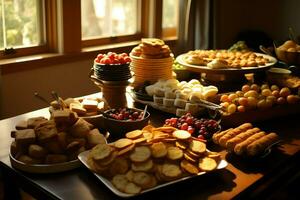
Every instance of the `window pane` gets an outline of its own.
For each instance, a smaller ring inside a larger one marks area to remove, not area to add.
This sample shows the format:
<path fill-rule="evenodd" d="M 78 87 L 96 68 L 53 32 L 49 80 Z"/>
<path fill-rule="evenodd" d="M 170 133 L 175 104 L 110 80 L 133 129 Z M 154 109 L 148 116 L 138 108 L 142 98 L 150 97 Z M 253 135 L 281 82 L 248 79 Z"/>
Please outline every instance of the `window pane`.
<path fill-rule="evenodd" d="M 109 37 L 113 36 L 130 35 L 137 33 L 138 11 L 138 4 L 137 0 L 81 0 L 82 39 L 84 40 L 88 39 Z"/>
<path fill-rule="evenodd" d="M 163 0 L 163 4 L 162 23 L 163 35 L 169 35 L 167 36 L 173 35 L 171 36 L 176 36 L 176 31 L 178 24 L 178 20 L 179 4 L 179 0 Z M 167 33 L 165 32 L 170 32 L 170 30 L 174 30 L 173 31 L 172 33 Z"/>
<path fill-rule="evenodd" d="M 8 48 L 12 47 L 16 48 L 21 47 L 26 47 L 39 45 L 41 40 L 41 31 L 39 25 L 42 17 L 38 16 L 40 12 L 39 13 L 40 5 L 39 7 L 40 0 L 1 0 L 1 11 L 0 15 L 1 15 L 0 21 L 1 29 L 0 38 L 1 36 L 0 43 L 0 48 L 2 49 L 8 47 Z"/>

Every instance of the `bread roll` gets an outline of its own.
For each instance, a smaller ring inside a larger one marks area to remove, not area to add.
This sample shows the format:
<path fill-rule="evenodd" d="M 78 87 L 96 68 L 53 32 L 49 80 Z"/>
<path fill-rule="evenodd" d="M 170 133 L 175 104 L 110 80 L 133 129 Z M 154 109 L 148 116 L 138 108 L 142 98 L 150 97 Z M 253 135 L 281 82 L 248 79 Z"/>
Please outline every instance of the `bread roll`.
<path fill-rule="evenodd" d="M 38 141 L 42 144 L 45 143 L 55 140 L 57 136 L 57 131 L 55 122 L 52 119 L 41 124 L 35 129 Z"/>
<path fill-rule="evenodd" d="M 241 155 L 245 153 L 247 149 L 247 146 L 251 144 L 253 142 L 264 136 L 265 136 L 265 132 L 263 131 L 259 131 L 261 132 L 256 133 L 248 138 L 242 142 L 236 145 L 234 149 L 234 151 L 237 155 Z"/>
<path fill-rule="evenodd" d="M 17 159 L 22 162 L 28 164 L 40 164 L 41 162 L 42 161 L 29 157 L 31 156 L 26 155 L 22 155 L 17 158 Z"/>
<path fill-rule="evenodd" d="M 219 144 L 219 139 L 228 132 L 232 130 L 233 130 L 233 128 L 229 128 L 229 129 L 222 131 L 218 133 L 213 134 L 213 138 L 212 136 L 213 141 L 215 144 Z"/>
<path fill-rule="evenodd" d="M 41 146 L 34 144 L 33 144 L 29 146 L 28 153 L 30 157 L 38 159 L 42 159 L 45 158 L 45 157 L 47 153 L 45 149 L 46 148 L 44 148 Z"/>
<path fill-rule="evenodd" d="M 278 135 L 275 133 L 271 133 L 269 134 L 264 136 L 255 141 L 254 142 L 247 146 L 247 154 L 251 156 L 253 156 L 261 153 L 269 146 L 274 143 L 278 140 Z"/>
<path fill-rule="evenodd" d="M 89 149 L 90 148 L 92 148 L 98 144 L 102 144 L 106 143 L 106 140 L 103 134 L 100 133 L 98 129 L 95 129 L 91 130 L 87 135 L 87 140 Z"/>
<path fill-rule="evenodd" d="M 248 129 L 252 128 L 252 124 L 250 123 L 245 123 L 243 124 L 238 127 L 233 129 L 234 130 L 229 131 L 219 139 L 219 143 L 222 147 L 226 147 L 226 142 L 230 139 L 234 137 L 242 132 L 247 130 Z"/>
<path fill-rule="evenodd" d="M 33 117 L 35 118 L 30 118 L 27 120 L 27 124 L 28 128 L 34 128 L 40 124 L 44 122 L 49 121 L 44 117 Z"/>
<path fill-rule="evenodd" d="M 90 124 L 83 119 L 81 118 L 80 117 L 74 125 L 70 127 L 69 131 L 73 137 L 80 137 L 78 138 L 84 137 L 89 133 L 90 129 Z"/>
<path fill-rule="evenodd" d="M 15 140 L 18 146 L 19 145 L 28 145 L 35 142 L 36 138 L 35 131 L 32 129 L 25 129 L 23 130 L 17 130 L 15 134 Z"/>
<path fill-rule="evenodd" d="M 249 129 L 232 138 L 226 142 L 226 146 L 227 150 L 231 152 L 235 150 L 234 149 L 235 145 L 236 145 L 241 142 L 245 140 L 252 135 L 260 131 L 260 129 L 255 127 L 256 128 Z"/>

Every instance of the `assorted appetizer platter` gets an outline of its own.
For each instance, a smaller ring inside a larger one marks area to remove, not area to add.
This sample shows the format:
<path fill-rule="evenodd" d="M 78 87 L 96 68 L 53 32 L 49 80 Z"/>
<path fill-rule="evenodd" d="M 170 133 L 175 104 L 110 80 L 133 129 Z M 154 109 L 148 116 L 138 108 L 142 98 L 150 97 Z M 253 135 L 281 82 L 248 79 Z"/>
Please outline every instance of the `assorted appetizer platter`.
<path fill-rule="evenodd" d="M 102 144 L 95 146 L 92 150 L 83 152 L 79 156 L 80 161 L 88 168 L 113 192 L 117 195 L 123 197 L 129 197 L 141 194 L 197 176 L 216 170 L 227 167 L 227 162 L 220 157 L 220 153 L 208 151 L 205 143 L 195 138 L 187 131 L 183 130 L 179 130 L 173 127 L 165 126 L 156 128 L 149 125 L 140 130 L 136 130 L 126 133 L 125 137 L 109 144 Z"/>

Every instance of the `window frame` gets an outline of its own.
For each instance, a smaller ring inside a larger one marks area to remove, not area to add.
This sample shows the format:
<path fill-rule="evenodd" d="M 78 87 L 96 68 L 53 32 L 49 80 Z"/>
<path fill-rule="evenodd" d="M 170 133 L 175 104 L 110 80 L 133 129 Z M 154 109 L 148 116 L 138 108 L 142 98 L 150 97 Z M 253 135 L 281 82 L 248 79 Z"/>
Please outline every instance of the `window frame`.
<path fill-rule="evenodd" d="M 57 40 L 57 34 L 56 29 L 57 31 L 57 25 L 56 21 L 57 17 L 57 11 L 56 7 L 57 3 L 56 1 L 48 0 L 44 0 L 44 2 L 40 3 L 40 9 L 43 9 L 41 17 L 39 20 L 43 30 L 41 32 L 42 37 L 44 41 L 44 44 L 33 46 L 14 48 L 13 47 L 12 53 L 5 54 L 5 50 L 0 50 L 0 59 L 6 59 L 19 57 L 24 56 L 34 55 L 34 54 L 54 52 L 56 48 Z"/>
<path fill-rule="evenodd" d="M 138 13 L 139 17 L 138 22 L 137 33 L 129 35 L 120 36 L 108 37 L 99 38 L 82 40 L 81 41 L 82 48 L 90 47 L 94 46 L 105 45 L 112 43 L 119 43 L 132 41 L 139 40 L 143 37 L 145 37 L 149 34 L 147 34 L 148 30 L 148 16 L 149 14 L 148 9 L 150 1 L 151 0 L 141 0 L 143 1 L 138 0 Z"/>

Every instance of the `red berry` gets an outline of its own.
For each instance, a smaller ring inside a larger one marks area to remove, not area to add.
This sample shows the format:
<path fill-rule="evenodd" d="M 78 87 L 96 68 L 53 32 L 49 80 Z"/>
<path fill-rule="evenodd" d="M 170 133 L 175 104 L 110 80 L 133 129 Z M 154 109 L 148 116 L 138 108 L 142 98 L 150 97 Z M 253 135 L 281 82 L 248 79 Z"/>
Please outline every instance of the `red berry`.
<path fill-rule="evenodd" d="M 189 126 L 187 130 L 190 134 L 193 134 L 195 129 L 193 127 Z"/>
<path fill-rule="evenodd" d="M 138 118 L 139 114 L 139 112 L 135 111 L 132 115 L 132 116 L 134 119 Z"/>
<path fill-rule="evenodd" d="M 198 138 L 201 139 L 205 139 L 203 135 L 198 135 Z"/>
<path fill-rule="evenodd" d="M 183 130 L 187 130 L 188 128 L 188 124 L 186 123 L 184 123 L 182 124 L 180 129 Z"/>
<path fill-rule="evenodd" d="M 192 125 L 193 123 L 193 118 L 192 117 L 188 117 L 187 116 L 186 121 L 189 125 Z"/>
<path fill-rule="evenodd" d="M 124 118 L 123 114 L 118 114 L 118 120 L 123 120 Z"/>

